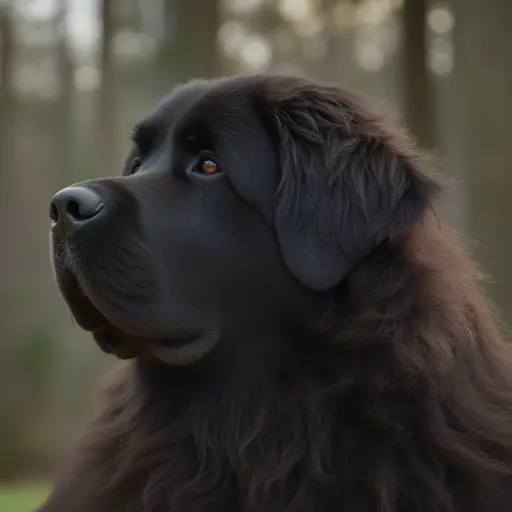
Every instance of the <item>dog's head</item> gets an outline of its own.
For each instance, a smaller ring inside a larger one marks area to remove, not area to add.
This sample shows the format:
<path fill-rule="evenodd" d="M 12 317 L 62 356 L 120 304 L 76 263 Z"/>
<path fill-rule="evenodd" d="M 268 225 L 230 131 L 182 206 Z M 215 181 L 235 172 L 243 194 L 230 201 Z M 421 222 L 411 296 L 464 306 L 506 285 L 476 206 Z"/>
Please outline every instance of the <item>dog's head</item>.
<path fill-rule="evenodd" d="M 295 325 L 303 301 L 326 294 L 339 285 L 355 265 L 385 240 L 395 240 L 419 222 L 438 185 L 420 170 L 416 157 L 348 92 L 299 79 L 272 77 L 244 77 L 210 81 L 196 81 L 181 87 L 135 127 L 132 148 L 122 176 L 83 182 L 57 192 L 51 203 L 53 261 L 59 287 L 79 325 L 92 332 L 101 347 L 120 356 L 155 355 L 170 364 L 183 365 L 196 361 L 211 351 L 225 333 L 265 333 Z"/>

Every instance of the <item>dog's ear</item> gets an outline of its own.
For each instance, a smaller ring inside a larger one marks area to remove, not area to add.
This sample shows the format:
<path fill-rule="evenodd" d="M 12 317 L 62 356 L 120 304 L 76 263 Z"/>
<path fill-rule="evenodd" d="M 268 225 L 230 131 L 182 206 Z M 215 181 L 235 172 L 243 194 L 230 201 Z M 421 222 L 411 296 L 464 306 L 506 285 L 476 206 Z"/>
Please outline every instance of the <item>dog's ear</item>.
<path fill-rule="evenodd" d="M 395 136 L 350 98 L 340 98 L 341 91 L 333 88 L 299 87 L 291 90 L 281 89 L 270 105 L 273 123 L 277 131 L 282 176 L 277 193 L 274 217 L 275 229 L 284 260 L 292 273 L 303 285 L 318 291 L 328 290 L 338 284 L 359 259 L 367 254 L 382 240 L 399 235 L 419 222 L 433 195 L 439 191 L 439 184 L 420 170 L 422 165 L 406 144 L 400 147 Z"/>

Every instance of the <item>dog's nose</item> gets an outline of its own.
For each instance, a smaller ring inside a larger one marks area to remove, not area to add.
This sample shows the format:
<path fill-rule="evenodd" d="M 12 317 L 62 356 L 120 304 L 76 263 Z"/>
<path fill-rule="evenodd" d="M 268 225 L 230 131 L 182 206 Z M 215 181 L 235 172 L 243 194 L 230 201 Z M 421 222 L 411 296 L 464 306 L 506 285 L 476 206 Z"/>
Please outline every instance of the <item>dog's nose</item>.
<path fill-rule="evenodd" d="M 50 217 L 53 221 L 52 227 L 52 231 L 58 233 L 62 236 L 72 234 L 85 225 L 89 223 L 100 213 L 104 206 L 102 199 L 96 192 L 89 188 L 77 186 L 64 188 L 55 195 L 50 204 Z"/>

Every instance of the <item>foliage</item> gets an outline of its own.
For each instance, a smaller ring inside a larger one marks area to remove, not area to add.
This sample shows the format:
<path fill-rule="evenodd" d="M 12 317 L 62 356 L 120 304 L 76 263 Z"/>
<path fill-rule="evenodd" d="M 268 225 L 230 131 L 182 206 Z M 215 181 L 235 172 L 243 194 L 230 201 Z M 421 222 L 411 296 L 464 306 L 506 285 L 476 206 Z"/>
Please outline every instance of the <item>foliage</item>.
<path fill-rule="evenodd" d="M 33 510 L 44 502 L 49 491 L 47 486 L 41 485 L 27 485 L 23 486 L 19 485 L 18 486 L 0 487 L 0 510 L 7 512 L 33 512 Z"/>

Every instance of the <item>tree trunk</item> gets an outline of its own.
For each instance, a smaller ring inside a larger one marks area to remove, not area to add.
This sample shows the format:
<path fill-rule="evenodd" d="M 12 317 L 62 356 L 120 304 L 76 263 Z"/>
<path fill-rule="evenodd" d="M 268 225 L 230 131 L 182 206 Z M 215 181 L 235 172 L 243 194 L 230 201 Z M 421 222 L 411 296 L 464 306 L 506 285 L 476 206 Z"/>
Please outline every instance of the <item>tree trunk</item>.
<path fill-rule="evenodd" d="M 409 130 L 421 146 L 429 149 L 434 146 L 433 112 L 432 89 L 427 64 L 426 19 L 428 0 L 405 0 L 402 13 L 403 37 L 402 47 L 403 63 L 403 88 L 405 119 Z"/>
<path fill-rule="evenodd" d="M 0 188 L 6 195 L 5 199 L 9 199 L 7 192 L 9 189 L 10 179 L 12 175 L 10 156 L 12 153 L 12 129 L 10 129 L 11 116 L 14 108 L 13 73 L 14 55 L 13 26 L 11 16 L 11 10 L 9 6 L 0 7 L 0 72 L 1 76 L 0 97 L 0 174 L 1 184 Z"/>
<path fill-rule="evenodd" d="M 512 126 L 512 69 L 509 64 L 512 47 L 512 31 L 510 25 L 512 18 L 512 2 L 508 0 L 495 0 L 491 2 L 469 2 L 465 0 L 452 0 L 455 18 L 455 59 L 458 88 L 452 92 L 458 105 L 465 153 L 462 163 L 468 167 L 466 172 L 470 194 L 470 234 L 478 240 L 478 256 L 491 276 L 491 289 L 493 297 L 504 311 L 506 319 L 510 326 L 512 319 L 512 246 L 510 219 L 512 215 L 512 146 L 511 142 Z"/>
<path fill-rule="evenodd" d="M 156 91 L 158 95 L 164 94 L 175 84 L 197 78 L 212 78 L 220 73 L 220 60 L 217 45 L 217 35 L 220 23 L 220 0 L 162 0 L 164 4 L 164 16 L 165 24 L 162 40 L 156 61 L 157 73 L 157 80 Z"/>
<path fill-rule="evenodd" d="M 323 34 L 326 39 L 326 51 L 323 57 L 310 65 L 313 77 L 331 83 L 337 83 L 339 84 L 347 82 L 353 77 L 354 67 L 351 54 L 354 35 L 353 30 L 346 28 L 342 30 L 337 26 L 331 13 L 338 3 L 338 0 L 322 0 L 319 5 L 323 15 L 324 27 Z"/>
<path fill-rule="evenodd" d="M 13 27 L 10 6 L 0 7 L 0 63 L 2 80 L 0 90 L 0 237 L 2 248 L 0 252 L 0 312 L 0 347 L 4 342 L 8 343 L 14 333 L 10 330 L 12 316 L 10 296 L 10 291 L 15 282 L 16 254 L 15 240 L 16 230 L 12 223 L 13 219 L 13 214 L 16 210 L 15 204 L 16 184 L 14 164 L 14 136 L 15 128 L 13 124 L 15 101 L 13 83 L 14 52 Z"/>
<path fill-rule="evenodd" d="M 0 102 L 0 238 L 1 242 L 0 261 L 0 476 L 9 476 L 13 466 L 17 463 L 18 450 L 20 445 L 19 428 L 15 412 L 17 399 L 16 385 L 17 379 L 15 363 L 16 344 L 19 335 L 20 313 L 17 309 L 15 289 L 20 273 L 16 255 L 19 249 L 16 216 L 19 206 L 16 205 L 16 180 L 14 160 L 14 118 L 15 102 L 13 81 L 14 51 L 13 25 L 10 5 L 3 4 L 0 8 L 0 65 L 1 73 Z"/>
<path fill-rule="evenodd" d="M 467 65 L 463 60 L 467 57 L 462 54 L 462 49 L 465 39 L 466 9 L 457 11 L 457 18 L 452 35 L 452 43 L 455 49 L 455 56 L 451 73 L 442 79 L 447 82 L 439 121 L 443 124 L 443 141 L 445 156 L 445 163 L 448 174 L 454 178 L 453 186 L 447 187 L 446 210 L 452 225 L 461 233 L 467 235 L 469 231 L 470 200 L 469 179 L 470 164 L 469 160 L 468 147 L 469 126 L 471 122 L 471 111 L 467 111 L 467 98 L 460 91 L 466 91 L 470 85 L 466 83 L 465 69 Z"/>
<path fill-rule="evenodd" d="M 112 0 L 101 0 L 101 10 L 100 14 L 101 30 L 100 65 L 100 81 L 98 112 L 99 125 L 98 130 L 101 165 L 106 167 L 104 174 L 113 174 L 115 158 L 115 119 L 116 113 L 115 98 L 113 41 L 115 33 L 114 4 L 116 3 Z"/>
<path fill-rule="evenodd" d="M 74 91 L 73 76 L 73 63 L 71 58 L 66 28 L 66 22 L 68 11 L 68 0 L 59 0 L 57 13 L 55 20 L 55 29 L 57 36 L 57 71 L 59 87 L 60 88 L 56 114 L 58 115 L 56 136 L 57 134 L 56 148 L 59 155 L 56 172 L 55 181 L 56 190 L 74 180 L 72 176 L 74 147 L 73 149 L 74 138 L 73 135 L 74 130 L 73 115 L 73 95 Z"/>

